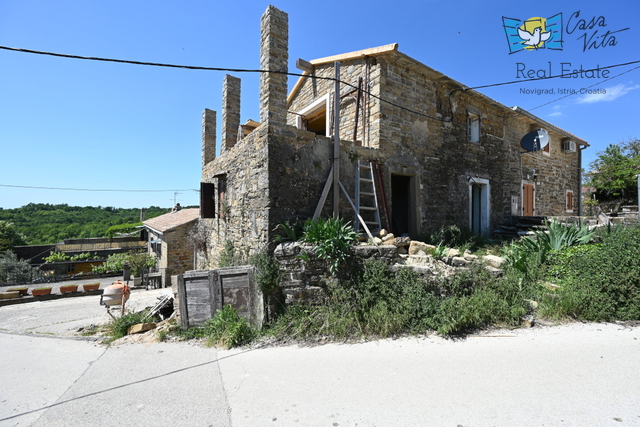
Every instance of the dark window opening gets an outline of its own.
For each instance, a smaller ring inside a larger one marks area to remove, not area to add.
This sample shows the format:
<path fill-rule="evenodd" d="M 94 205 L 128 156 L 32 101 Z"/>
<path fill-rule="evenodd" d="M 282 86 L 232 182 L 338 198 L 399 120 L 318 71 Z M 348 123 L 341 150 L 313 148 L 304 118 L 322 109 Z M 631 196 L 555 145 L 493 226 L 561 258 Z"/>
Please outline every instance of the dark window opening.
<path fill-rule="evenodd" d="M 326 108 L 322 108 L 308 115 L 303 118 L 303 128 L 309 131 L 313 132 L 318 135 L 325 136 L 327 132 L 326 125 Z"/>
<path fill-rule="evenodd" d="M 397 236 L 401 236 L 410 232 L 410 191 L 411 177 L 409 176 L 395 175 L 391 174 L 391 204 L 392 208 L 391 219 L 393 232 Z"/>
<path fill-rule="evenodd" d="M 200 218 L 215 218 L 215 188 L 214 184 L 210 183 L 201 183 L 200 190 Z"/>

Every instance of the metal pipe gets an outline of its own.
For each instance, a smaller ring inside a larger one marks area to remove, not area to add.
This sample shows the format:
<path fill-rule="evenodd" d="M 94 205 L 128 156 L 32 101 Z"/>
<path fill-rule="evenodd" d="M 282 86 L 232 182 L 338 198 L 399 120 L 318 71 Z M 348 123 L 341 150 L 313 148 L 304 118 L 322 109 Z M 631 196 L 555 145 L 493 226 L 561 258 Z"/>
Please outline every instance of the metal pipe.
<path fill-rule="evenodd" d="M 335 220 L 339 217 L 339 172 L 340 150 L 340 69 L 340 63 L 336 61 L 334 64 L 335 74 L 334 97 L 334 148 L 333 171 L 333 216 Z"/>

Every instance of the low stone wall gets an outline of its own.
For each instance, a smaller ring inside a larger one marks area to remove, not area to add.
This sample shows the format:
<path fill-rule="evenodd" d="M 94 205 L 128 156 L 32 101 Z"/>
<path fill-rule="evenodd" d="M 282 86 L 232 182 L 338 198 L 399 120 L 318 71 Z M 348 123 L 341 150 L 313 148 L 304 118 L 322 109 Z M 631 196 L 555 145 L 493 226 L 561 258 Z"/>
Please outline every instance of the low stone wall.
<path fill-rule="evenodd" d="M 471 263 L 483 263 L 485 267 L 496 274 L 500 274 L 505 258 L 489 255 L 480 257 L 469 253 L 461 254 L 455 249 L 448 249 L 446 255 L 437 260 L 431 253 L 435 246 L 416 241 L 412 241 L 407 238 L 396 238 L 390 235 L 384 240 L 384 244 L 378 246 L 366 244 L 355 245 L 351 268 L 355 265 L 361 265 L 367 260 L 380 260 L 395 270 L 403 268 L 411 268 L 425 278 L 434 277 L 448 277 L 463 269 L 468 268 Z M 327 286 L 336 280 L 330 276 L 327 261 L 316 257 L 313 246 L 295 242 L 286 242 L 277 246 L 274 252 L 274 256 L 279 264 L 282 277 L 279 286 L 283 296 L 285 305 L 300 303 L 320 304 L 325 297 Z"/>

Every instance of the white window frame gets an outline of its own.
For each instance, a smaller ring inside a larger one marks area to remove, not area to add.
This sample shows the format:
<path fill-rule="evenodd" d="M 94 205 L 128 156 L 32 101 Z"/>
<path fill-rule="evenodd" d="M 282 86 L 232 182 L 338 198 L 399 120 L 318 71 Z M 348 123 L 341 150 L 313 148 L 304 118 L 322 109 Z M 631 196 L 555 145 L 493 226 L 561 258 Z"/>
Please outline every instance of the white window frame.
<path fill-rule="evenodd" d="M 491 195 L 490 186 L 490 182 L 488 179 L 476 178 L 470 178 L 468 186 L 469 196 L 469 203 L 468 207 L 469 219 L 469 228 L 472 229 L 473 221 L 473 184 L 475 183 L 481 185 L 481 207 L 482 207 L 480 216 L 481 224 L 481 236 L 489 237 L 490 233 L 490 193 Z"/>
<path fill-rule="evenodd" d="M 296 112 L 296 126 L 299 130 L 303 128 L 302 124 L 303 116 L 311 115 L 324 108 L 326 109 L 326 132 L 325 136 L 329 137 L 330 136 L 330 94 L 326 94 L 321 97 L 303 109 Z"/>
<path fill-rule="evenodd" d="M 467 110 L 467 141 L 476 143 L 480 142 L 481 134 L 481 115 L 477 112 L 471 110 Z"/>

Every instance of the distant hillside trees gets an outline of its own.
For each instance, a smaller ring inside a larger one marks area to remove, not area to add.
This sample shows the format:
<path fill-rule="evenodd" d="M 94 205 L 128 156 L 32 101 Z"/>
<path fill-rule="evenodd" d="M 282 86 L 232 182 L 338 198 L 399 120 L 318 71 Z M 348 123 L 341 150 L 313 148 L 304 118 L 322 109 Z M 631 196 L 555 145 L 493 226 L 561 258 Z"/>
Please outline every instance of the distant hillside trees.
<path fill-rule="evenodd" d="M 20 244 L 54 244 L 66 239 L 98 237 L 108 237 L 107 230 L 111 227 L 126 224 L 138 223 L 140 219 L 140 208 L 90 207 L 70 206 L 66 204 L 51 204 L 31 203 L 20 208 L 10 209 L 0 209 L 0 221 L 12 223 L 15 231 L 20 235 L 24 237 Z M 170 209 L 153 206 L 146 209 L 146 220 L 171 211 Z"/>

